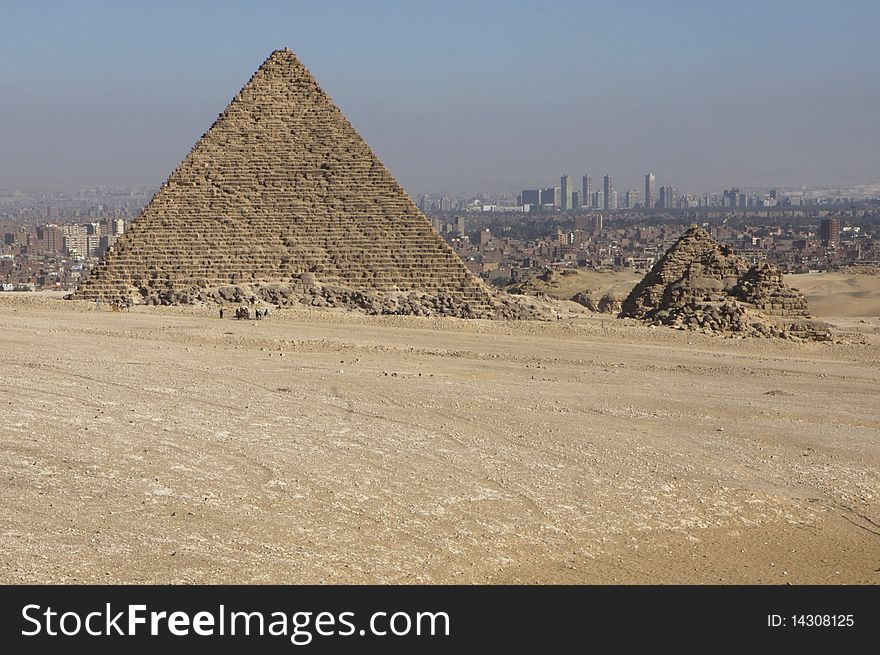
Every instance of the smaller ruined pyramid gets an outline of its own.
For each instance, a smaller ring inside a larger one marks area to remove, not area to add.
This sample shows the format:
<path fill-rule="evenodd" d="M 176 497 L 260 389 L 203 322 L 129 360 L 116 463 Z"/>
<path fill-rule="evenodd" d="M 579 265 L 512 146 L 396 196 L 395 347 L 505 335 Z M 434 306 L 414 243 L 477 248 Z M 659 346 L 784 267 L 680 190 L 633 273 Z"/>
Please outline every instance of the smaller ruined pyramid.
<path fill-rule="evenodd" d="M 287 48 L 272 53 L 178 166 L 127 231 L 77 289 L 76 299 L 172 304 L 200 302 L 238 302 L 255 298 L 281 305 L 294 303 L 358 309 L 370 312 L 471 317 L 515 317 L 514 301 L 496 294 L 466 268 L 296 56 Z"/>
<path fill-rule="evenodd" d="M 777 267 L 767 263 L 752 266 L 728 247 L 718 244 L 703 228 L 691 227 L 674 243 L 624 300 L 619 317 L 636 318 L 657 325 L 669 325 L 685 329 L 699 329 L 709 332 L 735 332 L 773 336 L 793 336 L 816 338 L 825 330 L 818 324 L 808 320 L 807 302 L 801 292 L 786 286 Z"/>

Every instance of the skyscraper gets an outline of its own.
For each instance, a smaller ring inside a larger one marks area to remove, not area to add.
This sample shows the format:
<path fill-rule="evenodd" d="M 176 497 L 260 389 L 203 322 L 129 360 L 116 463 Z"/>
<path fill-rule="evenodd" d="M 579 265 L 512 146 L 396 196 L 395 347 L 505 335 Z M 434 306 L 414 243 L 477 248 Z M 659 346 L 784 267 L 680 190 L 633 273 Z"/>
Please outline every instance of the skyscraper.
<path fill-rule="evenodd" d="M 582 191 L 581 196 L 583 206 L 590 206 L 592 198 L 592 179 L 589 175 L 584 175 L 582 179 Z"/>
<path fill-rule="evenodd" d="M 665 209 L 678 208 L 678 192 L 675 186 L 661 186 L 658 207 Z"/>
<path fill-rule="evenodd" d="M 572 194 L 573 190 L 572 185 L 572 179 L 570 175 L 563 175 L 561 178 L 561 208 L 564 210 L 568 210 L 572 209 Z"/>
<path fill-rule="evenodd" d="M 833 217 L 821 219 L 819 234 L 822 245 L 826 247 L 834 248 L 839 244 L 840 226 L 839 218 Z"/>
<path fill-rule="evenodd" d="M 640 192 L 637 190 L 628 190 L 626 193 L 626 208 L 630 209 L 634 209 L 641 199 L 640 196 Z"/>
<path fill-rule="evenodd" d="M 645 200 L 644 204 L 645 208 L 652 209 L 655 205 L 655 194 L 656 178 L 654 173 L 648 173 L 645 177 Z"/>
<path fill-rule="evenodd" d="M 609 173 L 604 176 L 604 209 L 608 210 L 611 209 L 613 186 L 612 177 Z"/>
<path fill-rule="evenodd" d="M 540 199 L 541 191 L 538 189 L 523 189 L 521 193 L 521 199 L 522 205 L 530 205 L 532 209 L 537 209 L 540 205 Z"/>
<path fill-rule="evenodd" d="M 549 205 L 555 207 L 559 207 L 561 203 L 561 191 L 560 187 L 552 187 L 541 190 L 541 205 L 545 206 Z"/>

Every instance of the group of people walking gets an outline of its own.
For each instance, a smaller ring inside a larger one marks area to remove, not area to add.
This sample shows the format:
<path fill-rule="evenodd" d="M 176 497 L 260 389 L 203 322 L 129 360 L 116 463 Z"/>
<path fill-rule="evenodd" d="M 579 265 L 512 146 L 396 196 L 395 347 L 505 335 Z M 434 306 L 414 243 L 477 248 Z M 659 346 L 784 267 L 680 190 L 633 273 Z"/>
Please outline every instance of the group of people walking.
<path fill-rule="evenodd" d="M 235 318 L 239 320 L 249 320 L 251 317 L 251 308 L 247 305 L 242 305 L 235 309 Z M 254 317 L 256 320 L 260 320 L 264 318 L 268 318 L 271 314 L 269 308 L 255 308 L 253 312 Z M 222 320 L 225 315 L 225 309 L 222 305 L 219 309 L 219 316 Z"/>

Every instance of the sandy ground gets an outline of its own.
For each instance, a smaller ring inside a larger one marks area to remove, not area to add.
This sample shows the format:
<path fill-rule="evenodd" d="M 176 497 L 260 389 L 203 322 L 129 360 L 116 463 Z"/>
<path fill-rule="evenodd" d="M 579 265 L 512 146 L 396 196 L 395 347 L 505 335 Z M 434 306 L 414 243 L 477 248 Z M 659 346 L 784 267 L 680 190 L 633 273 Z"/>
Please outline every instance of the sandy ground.
<path fill-rule="evenodd" d="M 836 344 L 722 339 L 594 316 L 551 324 L 400 318 L 302 310 L 279 312 L 265 322 L 221 320 L 205 308 L 137 308 L 128 314 L 97 310 L 91 305 L 9 293 L 0 298 L 0 345 L 3 355 L 0 467 L 0 582 L 302 582 L 567 582 L 880 583 L 880 337 L 876 318 L 849 320 L 861 333 Z"/>
<path fill-rule="evenodd" d="M 644 277 L 644 272 L 638 273 L 628 269 L 616 272 L 587 269 L 568 269 L 569 275 L 558 274 L 550 283 L 543 281 L 537 276 L 531 279 L 531 283 L 534 289 L 560 299 L 567 300 L 577 293 L 583 291 L 590 291 L 597 300 L 607 293 L 611 294 L 621 299 L 625 298 L 636 284 Z"/>
<path fill-rule="evenodd" d="M 827 273 L 789 275 L 783 276 L 787 285 L 800 289 L 805 295 L 811 311 L 818 316 L 841 317 L 862 317 L 867 316 L 880 317 L 880 276 L 835 272 Z"/>

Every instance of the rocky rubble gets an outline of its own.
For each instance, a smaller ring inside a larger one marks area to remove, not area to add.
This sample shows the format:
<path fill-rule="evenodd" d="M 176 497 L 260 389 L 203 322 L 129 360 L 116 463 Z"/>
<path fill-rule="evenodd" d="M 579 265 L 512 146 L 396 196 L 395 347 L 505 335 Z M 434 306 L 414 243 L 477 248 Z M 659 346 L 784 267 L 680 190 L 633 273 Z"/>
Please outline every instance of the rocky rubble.
<path fill-rule="evenodd" d="M 800 292 L 785 285 L 780 272 L 774 265 L 766 263 L 751 266 L 728 247 L 719 245 L 704 229 L 692 227 L 671 247 L 623 302 L 619 317 L 640 319 L 650 324 L 671 326 L 675 328 L 744 335 L 821 340 L 830 338 L 827 325 L 809 318 L 806 300 Z"/>
<path fill-rule="evenodd" d="M 597 294 L 588 289 L 576 293 L 571 298 L 571 300 L 585 307 L 590 311 L 600 313 L 616 313 L 620 312 L 622 305 L 620 298 L 611 293 L 606 293 L 597 298 Z"/>
<path fill-rule="evenodd" d="M 204 303 L 237 304 L 260 302 L 280 307 L 303 305 L 319 308 L 355 310 L 374 315 L 442 316 L 475 319 L 541 320 L 555 320 L 559 315 L 545 302 L 539 302 L 532 298 L 522 298 L 500 293 L 492 295 L 488 307 L 484 304 L 472 304 L 451 293 L 428 293 L 416 291 L 387 292 L 381 293 L 319 283 L 309 274 L 304 274 L 291 283 L 268 283 L 179 290 L 170 289 L 155 291 L 144 288 L 134 298 L 151 305 L 171 305 Z"/>

